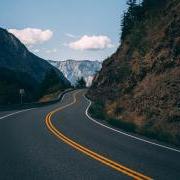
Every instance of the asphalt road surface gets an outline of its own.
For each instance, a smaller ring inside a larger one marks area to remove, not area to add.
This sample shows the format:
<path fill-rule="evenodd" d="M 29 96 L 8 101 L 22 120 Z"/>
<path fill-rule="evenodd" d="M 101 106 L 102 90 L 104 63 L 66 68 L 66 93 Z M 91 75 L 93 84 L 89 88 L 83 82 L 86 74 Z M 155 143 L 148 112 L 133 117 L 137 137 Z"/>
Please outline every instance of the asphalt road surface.
<path fill-rule="evenodd" d="M 37 180 L 67 180 L 97 180 L 136 179 L 149 179 L 176 180 L 180 179 L 180 151 L 177 149 L 170 149 L 165 145 L 161 146 L 155 145 L 163 143 L 150 144 L 147 138 L 142 137 L 132 134 L 127 135 L 119 133 L 100 124 L 96 123 L 87 117 L 86 110 L 89 105 L 89 101 L 83 96 L 86 90 L 79 90 L 66 93 L 62 101 L 55 104 L 37 108 L 19 111 L 14 111 L 0 112 L 0 180 Z M 142 139 L 136 139 L 137 137 Z"/>

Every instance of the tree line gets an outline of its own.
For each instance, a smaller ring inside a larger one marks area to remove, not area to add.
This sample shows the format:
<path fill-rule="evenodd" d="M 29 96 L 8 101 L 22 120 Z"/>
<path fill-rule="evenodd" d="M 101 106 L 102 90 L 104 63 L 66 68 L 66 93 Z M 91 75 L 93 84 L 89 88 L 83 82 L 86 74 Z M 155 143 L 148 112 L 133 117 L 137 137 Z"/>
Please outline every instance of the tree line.
<path fill-rule="evenodd" d="M 125 12 L 124 12 L 121 23 L 122 31 L 120 42 L 121 40 L 122 42 L 131 31 L 132 28 L 141 22 L 143 22 L 144 18 L 147 18 L 147 12 L 153 12 L 153 10 L 155 10 L 159 9 L 159 7 L 163 5 L 167 0 L 145 0 L 141 1 L 139 0 L 137 3 L 137 0 L 127 0 L 128 10 Z"/>

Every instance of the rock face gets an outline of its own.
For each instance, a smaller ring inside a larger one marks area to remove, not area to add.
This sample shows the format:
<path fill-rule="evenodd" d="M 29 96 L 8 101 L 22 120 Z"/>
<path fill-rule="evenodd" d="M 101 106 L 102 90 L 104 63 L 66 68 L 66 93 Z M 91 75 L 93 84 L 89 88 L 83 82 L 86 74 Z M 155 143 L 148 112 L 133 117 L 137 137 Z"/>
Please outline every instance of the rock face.
<path fill-rule="evenodd" d="M 61 71 L 62 71 L 66 78 L 70 81 L 72 85 L 75 85 L 78 79 L 79 79 L 82 77 L 85 79 L 86 83 L 87 86 L 91 86 L 91 84 L 95 74 L 101 69 L 101 62 L 97 61 L 82 60 L 82 61 L 71 60 L 67 60 L 65 61 L 49 61 L 50 63 L 56 67 Z"/>
<path fill-rule="evenodd" d="M 25 89 L 26 94 L 25 97 L 26 101 L 32 101 L 37 100 L 38 97 L 44 93 L 51 87 L 58 86 L 61 88 L 65 88 L 71 85 L 70 84 L 69 81 L 65 78 L 61 72 L 46 61 L 36 56 L 27 50 L 27 49 L 16 37 L 0 27 L 0 104 L 18 103 L 19 99 L 19 89 Z M 49 87 L 45 85 L 49 75 L 54 75 L 54 83 L 53 80 Z M 44 86 L 44 89 L 40 88 Z"/>
<path fill-rule="evenodd" d="M 102 70 L 96 75 L 91 88 L 88 93 L 89 98 L 96 102 L 100 102 L 104 105 L 103 109 L 106 115 L 110 119 L 115 119 L 127 123 L 131 123 L 136 126 L 135 131 L 145 134 L 180 145 L 180 62 L 180 0 L 166 0 L 161 6 L 156 9 L 144 9 L 144 12 L 142 21 L 133 26 L 117 51 L 109 58 L 105 60 L 102 66 Z"/>

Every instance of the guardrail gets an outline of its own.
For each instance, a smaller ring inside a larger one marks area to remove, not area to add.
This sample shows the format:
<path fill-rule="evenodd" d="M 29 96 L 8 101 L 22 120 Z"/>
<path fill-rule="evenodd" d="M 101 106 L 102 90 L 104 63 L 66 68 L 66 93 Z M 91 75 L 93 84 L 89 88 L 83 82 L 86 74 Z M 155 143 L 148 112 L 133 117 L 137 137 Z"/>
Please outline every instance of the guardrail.
<path fill-rule="evenodd" d="M 55 103 L 61 100 L 64 94 L 68 92 L 75 90 L 73 89 L 68 89 L 64 91 L 59 94 L 57 98 L 51 100 L 46 102 L 35 102 L 27 103 L 19 104 L 15 104 L 0 106 L 0 111 L 11 110 L 24 109 L 28 108 L 39 107 L 47 105 L 50 105 Z"/>

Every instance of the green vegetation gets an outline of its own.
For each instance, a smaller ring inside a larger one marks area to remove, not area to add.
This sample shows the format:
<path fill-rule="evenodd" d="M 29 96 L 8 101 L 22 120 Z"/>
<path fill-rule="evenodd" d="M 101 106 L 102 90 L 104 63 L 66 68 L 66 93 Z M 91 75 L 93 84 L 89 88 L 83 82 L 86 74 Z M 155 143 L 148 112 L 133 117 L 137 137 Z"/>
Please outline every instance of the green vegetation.
<path fill-rule="evenodd" d="M 19 104 L 20 102 L 20 97 L 19 90 L 24 88 L 25 92 L 25 93 L 23 97 L 23 102 L 32 102 L 37 101 L 43 96 L 56 93 L 66 88 L 66 86 L 60 82 L 60 80 L 57 74 L 54 69 L 51 69 L 46 75 L 39 89 L 39 84 L 35 84 L 37 83 L 31 78 L 31 76 L 26 73 L 19 72 L 15 72 L 11 70 L 9 70 L 5 68 L 0 68 L 0 105 L 3 104 L 1 105 Z"/>
<path fill-rule="evenodd" d="M 36 87 L 36 85 L 34 82 L 34 86 L 29 86 L 30 83 L 33 83 L 33 79 L 26 73 L 18 73 L 11 70 L 9 70 L 5 68 L 0 68 L 0 106 L 1 104 L 5 105 L 9 104 L 20 103 L 20 99 L 19 90 L 23 88 L 24 90 L 25 88 L 25 94 L 23 98 L 24 102 L 32 101 L 37 99 L 36 90 L 36 89 L 32 87 Z M 19 77 L 21 77 L 21 81 L 19 81 Z M 32 95 L 33 93 L 33 97 Z"/>
<path fill-rule="evenodd" d="M 148 17 L 148 19 L 152 18 L 152 16 L 154 17 L 153 13 L 158 12 L 160 7 L 164 5 L 166 0 L 145 0 L 141 3 L 139 3 L 138 5 L 137 0 L 128 0 L 127 3 L 128 7 L 129 5 L 127 12 L 124 13 L 121 23 L 122 31 L 121 37 L 121 41 L 126 40 L 124 39 L 128 36 L 127 35 L 131 34 L 132 30 L 138 28 L 138 27 L 143 25 L 143 24 Z"/>
<path fill-rule="evenodd" d="M 43 96 L 50 93 L 63 89 L 68 88 L 70 84 L 60 71 L 55 68 L 51 65 L 49 63 L 28 51 L 28 50 L 14 35 L 10 34 L 6 29 L 0 28 L 0 105 L 14 104 L 18 104 L 21 102 L 20 93 L 20 89 L 24 89 L 25 93 L 23 96 L 23 103 L 34 102 L 39 100 Z"/>
<path fill-rule="evenodd" d="M 94 118 L 100 120 L 104 120 L 110 124 L 111 125 L 119 128 L 124 129 L 131 132 L 135 132 L 135 128 L 136 128 L 134 124 L 132 123 L 126 122 L 116 119 L 109 118 L 104 109 L 104 104 L 101 102 L 93 102 L 90 107 L 89 110 L 90 115 Z"/>
<path fill-rule="evenodd" d="M 127 4 L 129 7 L 127 11 L 127 12 L 124 13 L 122 20 L 121 26 L 122 28 L 121 41 L 125 40 L 126 36 L 130 34 L 133 27 L 139 22 L 143 19 L 143 9 L 141 5 L 139 4 L 137 4 L 136 0 L 128 0 L 127 3 Z"/>
<path fill-rule="evenodd" d="M 64 88 L 61 86 L 63 86 L 61 82 L 60 81 L 59 77 L 57 75 L 56 71 L 54 69 L 50 69 L 46 74 L 46 75 L 43 82 L 42 81 L 40 96 L 47 94 L 49 94 L 59 91 L 57 90 Z"/>
<path fill-rule="evenodd" d="M 100 102 L 93 102 L 89 109 L 89 112 L 88 112 L 91 116 L 92 117 L 101 121 L 101 120 L 105 120 L 108 124 L 120 129 L 122 129 L 126 131 L 139 134 L 145 136 L 149 138 L 155 139 L 172 144 L 171 143 L 178 145 L 178 143 L 173 143 L 176 142 L 176 139 L 180 139 L 180 137 L 174 137 L 173 135 L 161 130 L 162 129 L 155 129 L 151 128 L 152 124 L 146 124 L 145 128 L 139 129 L 137 125 L 132 122 L 127 122 L 123 120 L 117 119 L 109 118 L 104 109 L 104 104 Z"/>
<path fill-rule="evenodd" d="M 75 88 L 85 88 L 86 87 L 86 83 L 83 77 L 80 77 L 82 78 L 78 79 L 75 86 L 77 87 Z"/>
<path fill-rule="evenodd" d="M 89 109 L 89 112 L 91 115 L 92 116 L 95 118 L 100 119 L 106 119 L 107 116 L 106 115 L 104 109 L 104 104 L 100 102 L 93 102 Z"/>
<path fill-rule="evenodd" d="M 107 120 L 106 121 L 110 124 L 116 127 L 147 136 L 148 137 L 174 144 L 180 146 L 180 128 L 179 124 L 180 120 L 179 106 L 180 88 L 179 79 L 180 75 L 179 66 L 180 44 L 180 40 L 179 36 L 180 28 L 179 0 L 144 0 L 139 3 L 135 0 L 128 0 L 127 3 L 129 7 L 122 19 L 122 29 L 121 44 L 117 50 L 112 56 L 105 60 L 102 70 L 98 73 L 98 77 L 94 80 L 93 85 L 88 92 L 88 97 L 95 101 L 89 111 L 94 118 Z"/>

